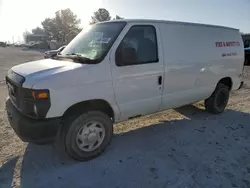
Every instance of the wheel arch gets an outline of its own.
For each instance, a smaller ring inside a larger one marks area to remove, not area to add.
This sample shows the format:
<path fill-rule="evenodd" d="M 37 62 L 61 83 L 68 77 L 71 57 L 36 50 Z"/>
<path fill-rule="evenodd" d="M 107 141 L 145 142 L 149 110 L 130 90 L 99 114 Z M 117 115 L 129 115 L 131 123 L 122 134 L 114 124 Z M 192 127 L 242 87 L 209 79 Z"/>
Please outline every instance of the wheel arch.
<path fill-rule="evenodd" d="M 217 82 L 217 87 L 219 83 L 223 84 L 229 87 L 229 90 L 232 90 L 233 86 L 233 82 L 231 77 L 225 77 L 221 79 L 220 79 L 218 83 Z"/>
<path fill-rule="evenodd" d="M 82 101 L 72 105 L 63 113 L 63 117 L 66 117 L 74 114 L 80 114 L 84 112 L 86 112 L 91 110 L 95 111 L 94 110 L 100 111 L 106 114 L 114 121 L 115 116 L 114 111 L 112 107 L 106 100 L 100 99 L 91 99 L 93 100 Z"/>

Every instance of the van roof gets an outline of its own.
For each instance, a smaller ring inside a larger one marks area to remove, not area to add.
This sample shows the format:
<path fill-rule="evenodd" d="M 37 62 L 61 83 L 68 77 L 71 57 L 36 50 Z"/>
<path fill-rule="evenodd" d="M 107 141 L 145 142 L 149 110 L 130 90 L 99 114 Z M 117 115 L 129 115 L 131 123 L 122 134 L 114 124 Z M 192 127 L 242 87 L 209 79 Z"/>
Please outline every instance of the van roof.
<path fill-rule="evenodd" d="M 199 26 L 210 27 L 221 28 L 235 30 L 239 31 L 239 29 L 223 26 L 214 25 L 206 24 L 196 23 L 186 22 L 174 21 L 160 20 L 144 19 L 121 19 L 119 20 L 106 21 L 109 22 L 119 22 L 123 21 L 128 22 L 143 22 L 160 23 L 168 23 L 172 24 L 189 25 Z"/>

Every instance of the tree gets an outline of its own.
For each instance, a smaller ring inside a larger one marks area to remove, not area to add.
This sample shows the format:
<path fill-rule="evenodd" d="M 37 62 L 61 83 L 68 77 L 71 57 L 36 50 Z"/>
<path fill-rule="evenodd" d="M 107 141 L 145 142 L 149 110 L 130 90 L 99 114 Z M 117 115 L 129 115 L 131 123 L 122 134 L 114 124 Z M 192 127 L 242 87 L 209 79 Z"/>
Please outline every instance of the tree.
<path fill-rule="evenodd" d="M 43 29 L 39 27 L 34 28 L 36 29 L 32 29 L 32 34 L 44 35 L 45 33 Z"/>
<path fill-rule="evenodd" d="M 49 36 L 53 38 L 57 38 L 58 33 L 58 29 L 56 25 L 55 20 L 54 18 L 47 18 L 42 22 L 41 23 L 41 24 L 43 27 L 45 33 Z"/>
<path fill-rule="evenodd" d="M 116 16 L 116 17 L 112 19 L 115 20 L 124 19 L 124 18 L 117 15 Z"/>
<path fill-rule="evenodd" d="M 94 24 L 99 22 L 108 21 L 112 18 L 111 17 L 109 11 L 103 8 L 99 8 L 96 12 L 94 12 L 92 17 L 91 18 L 90 24 Z"/>
<path fill-rule="evenodd" d="M 53 18 L 47 18 L 41 23 L 43 27 L 43 29 L 47 35 L 57 40 L 60 40 L 64 43 L 69 41 L 66 41 L 66 36 L 70 33 L 78 32 L 78 34 L 80 30 L 79 25 L 81 21 L 78 19 L 76 14 L 74 14 L 69 8 L 67 9 L 60 10 L 56 12 L 55 13 L 55 17 Z"/>

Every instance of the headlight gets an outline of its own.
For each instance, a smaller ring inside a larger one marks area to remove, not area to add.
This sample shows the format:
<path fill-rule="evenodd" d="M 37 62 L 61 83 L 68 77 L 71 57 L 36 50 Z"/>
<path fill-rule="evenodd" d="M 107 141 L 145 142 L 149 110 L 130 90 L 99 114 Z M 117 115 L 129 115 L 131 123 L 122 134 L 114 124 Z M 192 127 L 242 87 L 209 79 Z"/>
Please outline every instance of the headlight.
<path fill-rule="evenodd" d="M 48 99 L 49 97 L 49 90 L 35 90 L 23 88 L 22 90 L 23 94 L 24 100 L 33 101 L 34 101 L 42 99 Z"/>
<path fill-rule="evenodd" d="M 51 104 L 50 101 L 50 95 L 49 90 L 35 90 L 23 88 L 23 95 L 22 108 L 23 113 L 31 117 L 38 118 L 42 118 L 46 117 L 46 115 L 49 109 Z"/>

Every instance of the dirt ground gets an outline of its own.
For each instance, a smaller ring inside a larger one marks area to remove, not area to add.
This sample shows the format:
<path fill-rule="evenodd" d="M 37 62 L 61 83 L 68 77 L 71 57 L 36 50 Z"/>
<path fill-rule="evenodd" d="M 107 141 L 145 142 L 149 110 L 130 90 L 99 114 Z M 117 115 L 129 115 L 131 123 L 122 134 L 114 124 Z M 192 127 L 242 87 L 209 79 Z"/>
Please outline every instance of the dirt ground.
<path fill-rule="evenodd" d="M 250 69 L 245 69 L 246 84 L 242 90 L 232 93 L 227 110 L 222 115 L 212 115 L 204 111 L 204 105 L 200 103 L 139 118 L 115 125 L 115 135 L 111 144 L 103 155 L 89 162 L 80 163 L 65 158 L 58 155 L 55 145 L 38 146 L 21 142 L 10 127 L 7 121 L 4 111 L 4 102 L 6 95 L 4 83 L 0 84 L 0 188 L 19 187 L 27 188 L 42 187 L 73 187 L 94 188 L 98 187 L 109 188 L 125 188 L 129 187 L 140 188 L 155 187 L 192 188 L 228 188 L 233 187 L 250 188 L 250 89 Z M 24 60 L 26 55 L 30 58 L 42 58 L 42 54 L 37 52 L 18 52 L 17 54 Z M 4 74 L 9 65 L 6 61 L 4 68 L 0 74 Z M 0 62 L 3 61 L 1 54 L 0 48 Z M 14 60 L 11 64 L 17 64 Z"/>

